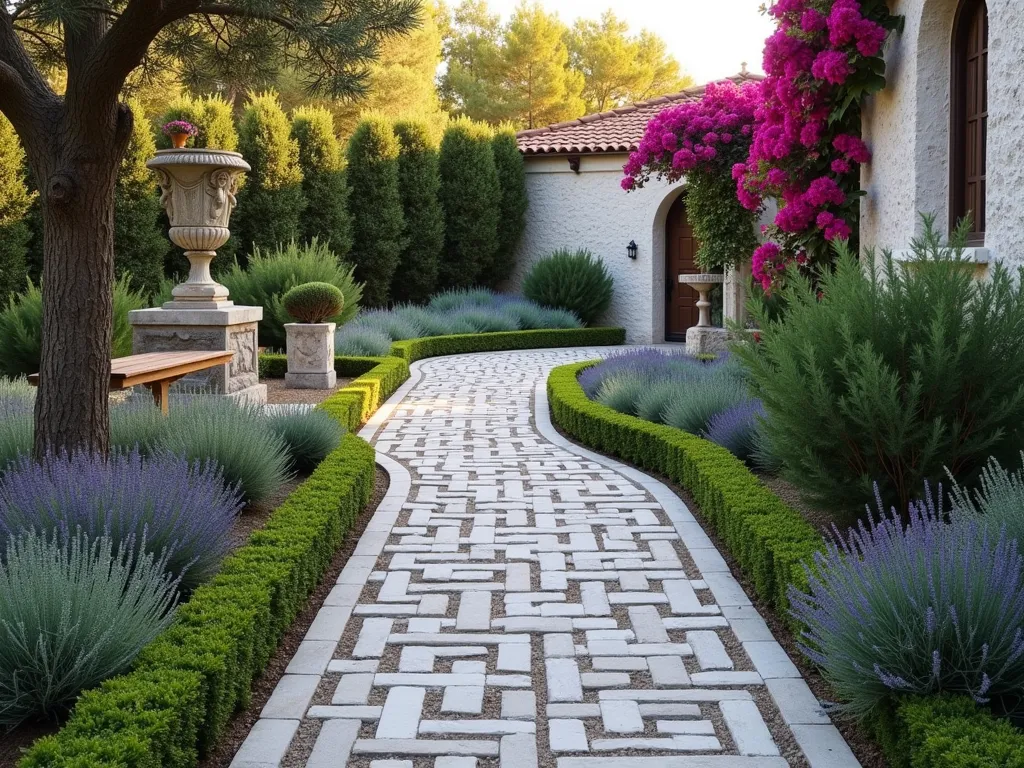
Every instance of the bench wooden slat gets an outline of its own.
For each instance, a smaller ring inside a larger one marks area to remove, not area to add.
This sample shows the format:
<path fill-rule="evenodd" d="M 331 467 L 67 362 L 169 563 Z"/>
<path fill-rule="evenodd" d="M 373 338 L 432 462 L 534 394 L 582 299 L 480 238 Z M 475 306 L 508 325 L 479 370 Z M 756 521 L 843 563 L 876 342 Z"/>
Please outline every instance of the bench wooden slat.
<path fill-rule="evenodd" d="M 185 351 L 183 352 L 169 352 L 147 353 L 118 358 L 111 361 L 110 389 L 115 390 L 163 380 L 173 380 L 194 372 L 230 362 L 235 353 L 228 351 L 217 351 L 195 352 Z M 38 372 L 27 377 L 32 385 L 38 385 Z"/>

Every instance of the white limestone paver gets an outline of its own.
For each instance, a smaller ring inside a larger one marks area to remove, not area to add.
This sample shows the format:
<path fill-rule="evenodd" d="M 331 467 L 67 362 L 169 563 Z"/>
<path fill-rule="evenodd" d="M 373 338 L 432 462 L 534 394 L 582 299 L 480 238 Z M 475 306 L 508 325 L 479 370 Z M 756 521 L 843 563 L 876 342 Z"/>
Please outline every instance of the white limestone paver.
<path fill-rule="evenodd" d="M 606 355 L 609 349 L 567 349 L 468 355 L 428 360 L 412 365 L 412 376 L 362 430 L 392 480 L 388 491 L 273 697 L 232 763 L 233 768 L 273 768 L 280 765 L 405 767 L 470 768 L 479 762 L 504 768 L 675 768 L 781 768 L 788 765 L 857 768 L 855 758 L 690 511 L 665 485 L 636 470 L 572 444 L 552 429 L 544 384 L 551 367 Z M 311 705 L 312 692 L 327 674 L 333 691 L 331 705 Z M 318 732 L 314 745 L 294 735 Z"/>

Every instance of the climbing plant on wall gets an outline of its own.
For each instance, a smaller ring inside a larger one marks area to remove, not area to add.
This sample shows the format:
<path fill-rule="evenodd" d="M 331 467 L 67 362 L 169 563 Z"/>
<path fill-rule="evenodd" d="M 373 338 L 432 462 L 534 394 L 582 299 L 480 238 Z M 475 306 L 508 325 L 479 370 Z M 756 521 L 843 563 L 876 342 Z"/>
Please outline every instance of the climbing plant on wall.
<path fill-rule="evenodd" d="M 702 99 L 668 108 L 657 115 L 648 123 L 644 136 L 624 167 L 623 188 L 628 191 L 640 188 L 653 177 L 674 182 L 686 177 L 687 187 L 687 216 L 699 245 L 695 259 L 704 270 L 737 265 L 746 260 L 757 245 L 755 227 L 758 209 L 750 210 L 739 202 L 730 172 L 734 165 L 745 160 L 749 153 L 756 110 L 761 101 L 760 84 L 751 82 L 740 85 L 727 81 L 708 85 Z"/>
<path fill-rule="evenodd" d="M 902 18 L 891 14 L 884 0 L 779 0 L 765 10 L 776 20 L 776 32 L 765 42 L 764 67 L 767 76 L 762 85 L 763 103 L 758 107 L 749 156 L 733 169 L 738 198 L 749 211 L 760 210 L 766 198 L 775 198 L 779 207 L 773 223 L 766 228 L 767 242 L 755 251 L 752 264 L 754 276 L 769 290 L 792 264 L 811 264 L 829 256 L 831 240 L 849 240 L 856 247 L 861 192 L 859 167 L 870 160 L 871 153 L 861 138 L 861 109 L 865 98 L 885 87 L 885 63 L 881 52 L 888 36 L 902 27 Z"/>

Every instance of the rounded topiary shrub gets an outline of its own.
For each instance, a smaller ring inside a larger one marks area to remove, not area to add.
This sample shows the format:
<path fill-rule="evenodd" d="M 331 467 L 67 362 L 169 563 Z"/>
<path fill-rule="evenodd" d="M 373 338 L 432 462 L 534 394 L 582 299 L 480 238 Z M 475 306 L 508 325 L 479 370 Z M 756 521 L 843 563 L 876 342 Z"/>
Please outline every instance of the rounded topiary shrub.
<path fill-rule="evenodd" d="M 330 283 L 322 282 L 310 282 L 292 288 L 283 296 L 283 304 L 287 313 L 300 323 L 315 324 L 328 322 L 332 318 L 340 314 L 344 306 L 344 297 L 340 289 Z"/>
<path fill-rule="evenodd" d="M 610 306 L 613 292 L 613 280 L 603 262 L 584 249 L 576 250 L 560 249 L 539 261 L 532 267 L 523 284 L 523 292 L 526 297 L 542 305 L 574 312 L 587 326 L 595 323 Z"/>

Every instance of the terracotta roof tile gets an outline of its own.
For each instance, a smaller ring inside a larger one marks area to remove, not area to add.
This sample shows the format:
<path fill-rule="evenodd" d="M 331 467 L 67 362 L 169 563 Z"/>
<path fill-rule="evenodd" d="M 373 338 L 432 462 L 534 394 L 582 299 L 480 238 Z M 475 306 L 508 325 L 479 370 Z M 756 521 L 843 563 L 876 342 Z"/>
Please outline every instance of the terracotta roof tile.
<path fill-rule="evenodd" d="M 629 152 L 635 149 L 642 136 L 650 119 L 668 106 L 700 99 L 706 87 L 702 85 L 692 87 L 678 93 L 659 97 L 599 113 L 584 116 L 577 119 L 540 128 L 522 131 L 517 134 L 517 142 L 520 150 L 526 155 L 555 154 L 575 155 L 608 152 Z M 738 83 L 762 79 L 761 76 L 745 72 L 727 79 Z"/>

